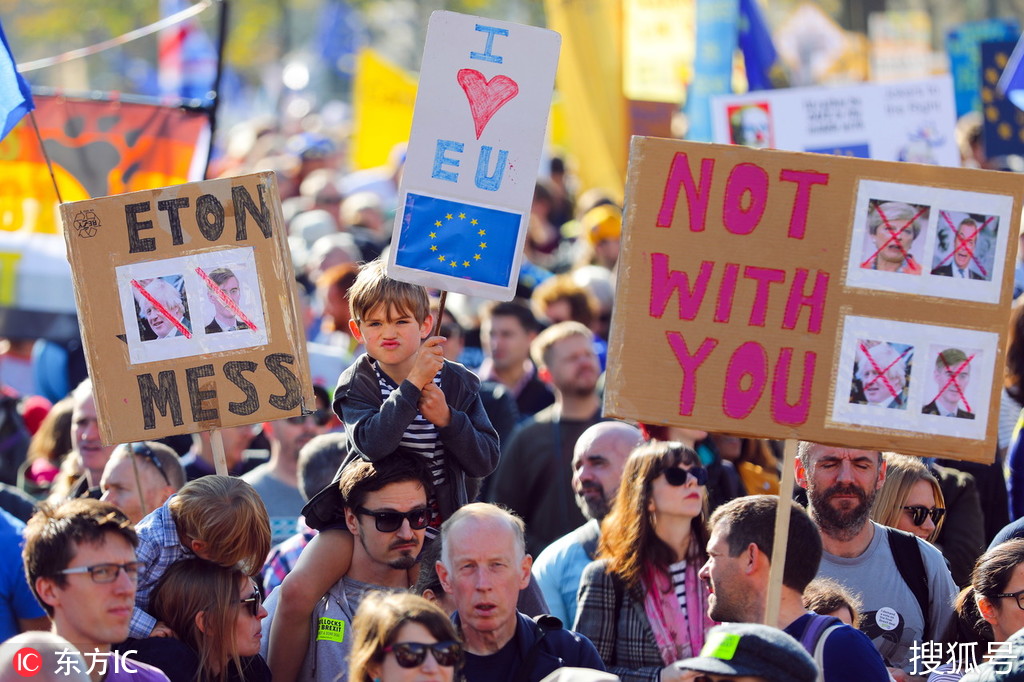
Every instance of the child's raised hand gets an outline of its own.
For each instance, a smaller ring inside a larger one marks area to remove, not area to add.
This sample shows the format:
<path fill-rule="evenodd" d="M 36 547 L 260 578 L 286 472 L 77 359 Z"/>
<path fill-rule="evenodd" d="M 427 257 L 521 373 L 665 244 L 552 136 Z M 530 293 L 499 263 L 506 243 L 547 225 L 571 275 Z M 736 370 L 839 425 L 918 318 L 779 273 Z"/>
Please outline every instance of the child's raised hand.
<path fill-rule="evenodd" d="M 413 384 L 422 390 L 429 384 L 433 384 L 433 378 L 441 368 L 444 360 L 443 347 L 446 338 L 441 336 L 434 336 L 425 340 L 418 350 L 414 364 L 407 378 Z"/>
<path fill-rule="evenodd" d="M 435 383 L 431 382 L 422 388 L 422 390 L 418 405 L 420 413 L 429 421 L 439 428 L 447 427 L 451 420 L 451 414 L 443 391 Z"/>

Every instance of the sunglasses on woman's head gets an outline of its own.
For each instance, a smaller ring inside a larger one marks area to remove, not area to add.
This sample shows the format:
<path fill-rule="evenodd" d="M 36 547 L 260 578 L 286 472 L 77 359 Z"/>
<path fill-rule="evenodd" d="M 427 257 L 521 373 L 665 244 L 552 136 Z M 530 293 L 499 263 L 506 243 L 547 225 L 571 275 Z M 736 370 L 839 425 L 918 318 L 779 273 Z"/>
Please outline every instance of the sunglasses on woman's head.
<path fill-rule="evenodd" d="M 699 466 L 695 466 L 689 469 L 684 469 L 680 467 L 670 467 L 664 471 L 666 481 L 669 485 L 677 487 L 685 485 L 690 475 L 694 478 L 698 486 L 703 486 L 707 483 L 708 477 L 708 471 L 704 468 Z"/>
<path fill-rule="evenodd" d="M 454 641 L 445 641 L 432 644 L 405 642 L 392 644 L 384 649 L 384 653 L 394 653 L 396 661 L 402 668 L 413 668 L 422 665 L 429 650 L 435 660 L 440 666 L 451 667 L 457 664 L 462 659 L 462 648 L 460 644 Z"/>
<path fill-rule="evenodd" d="M 253 617 L 258 617 L 262 601 L 262 597 L 258 589 L 254 585 L 254 591 L 249 597 L 239 600 L 239 603 L 246 606 Z"/>
<path fill-rule="evenodd" d="M 911 514 L 912 523 L 916 526 L 921 526 L 930 515 L 933 523 L 937 525 L 943 517 L 946 511 L 946 508 L 935 507 L 929 508 L 922 505 L 909 505 L 902 508 Z"/>

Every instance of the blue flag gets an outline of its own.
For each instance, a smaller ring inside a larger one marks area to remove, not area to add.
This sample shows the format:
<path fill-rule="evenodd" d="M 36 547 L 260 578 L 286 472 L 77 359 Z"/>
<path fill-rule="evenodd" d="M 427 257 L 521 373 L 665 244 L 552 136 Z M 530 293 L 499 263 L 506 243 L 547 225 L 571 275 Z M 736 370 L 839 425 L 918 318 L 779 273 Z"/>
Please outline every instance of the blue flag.
<path fill-rule="evenodd" d="M 749 90 L 761 90 L 774 88 L 769 75 L 779 59 L 774 46 L 770 32 L 762 14 L 757 0 L 739 0 L 740 17 L 738 35 L 738 43 L 743 55 Z"/>
<path fill-rule="evenodd" d="M 405 204 L 395 264 L 400 266 L 505 287 L 509 281 L 515 257 L 521 218 L 519 214 L 479 206 L 472 204 L 409 193 Z"/>
<path fill-rule="evenodd" d="M 1024 34 L 1018 40 L 998 82 L 998 89 L 1016 108 L 1024 110 Z"/>
<path fill-rule="evenodd" d="M 355 60 L 358 49 L 368 41 L 367 32 L 358 12 L 344 0 L 329 0 L 322 5 L 319 21 L 319 28 L 315 43 L 321 59 L 340 75 L 346 77 L 352 77 L 355 71 Z"/>
<path fill-rule="evenodd" d="M 1 24 L 0 25 L 0 41 L 2 45 L 0 52 L 0 122 L 3 126 L 0 132 L 0 140 L 7 136 L 10 131 L 27 113 L 35 108 L 30 88 L 26 80 L 17 72 L 15 62 Z"/>
<path fill-rule="evenodd" d="M 737 42 L 739 15 L 739 0 L 697 0 L 696 15 L 696 54 L 693 77 L 688 89 L 685 111 L 689 124 L 686 139 L 694 141 L 708 141 L 712 140 L 711 97 L 732 92 L 731 82 L 733 55 Z"/>

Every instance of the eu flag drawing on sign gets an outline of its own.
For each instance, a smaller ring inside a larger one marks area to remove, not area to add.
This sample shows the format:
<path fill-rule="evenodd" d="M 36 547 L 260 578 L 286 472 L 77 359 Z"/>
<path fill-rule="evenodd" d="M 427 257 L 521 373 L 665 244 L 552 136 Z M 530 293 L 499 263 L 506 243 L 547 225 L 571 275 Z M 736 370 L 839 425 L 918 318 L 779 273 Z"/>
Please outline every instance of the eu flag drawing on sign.
<path fill-rule="evenodd" d="M 488 208 L 472 204 L 408 193 L 404 209 L 400 237 L 395 263 L 400 266 L 500 286 L 507 285 L 512 271 L 521 219 L 520 214 Z"/>

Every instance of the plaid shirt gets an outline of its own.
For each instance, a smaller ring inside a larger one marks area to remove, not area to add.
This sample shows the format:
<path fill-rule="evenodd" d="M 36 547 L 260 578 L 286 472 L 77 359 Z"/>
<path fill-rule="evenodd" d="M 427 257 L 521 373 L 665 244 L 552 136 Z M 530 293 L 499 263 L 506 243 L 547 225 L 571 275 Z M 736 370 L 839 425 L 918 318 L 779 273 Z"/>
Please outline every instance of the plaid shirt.
<path fill-rule="evenodd" d="M 286 575 L 292 570 L 302 551 L 316 534 L 314 530 L 305 527 L 304 531 L 291 536 L 274 547 L 271 552 L 264 566 L 262 574 L 265 596 L 269 596 L 272 591 L 283 582 Z"/>
<path fill-rule="evenodd" d="M 140 541 L 136 551 L 137 559 L 144 565 L 140 568 L 136 595 L 136 605 L 131 618 L 129 636 L 136 638 L 147 638 L 158 621 L 148 612 L 150 592 L 168 567 L 177 560 L 194 557 L 194 553 L 182 544 L 168 505 L 173 496 L 159 508 L 150 513 L 135 527 Z"/>
<path fill-rule="evenodd" d="M 598 560 L 587 565 L 581 578 L 575 624 L 572 629 L 591 640 L 609 672 L 618 675 L 623 682 L 658 682 L 664 664 L 644 608 L 643 596 L 639 590 L 626 590 L 619 580 L 606 572 L 607 560 Z M 616 596 L 617 588 L 621 595 L 619 600 Z M 617 600 L 620 606 L 616 612 Z"/>

